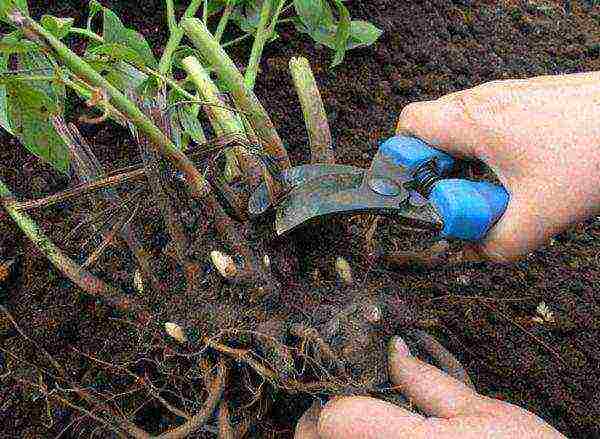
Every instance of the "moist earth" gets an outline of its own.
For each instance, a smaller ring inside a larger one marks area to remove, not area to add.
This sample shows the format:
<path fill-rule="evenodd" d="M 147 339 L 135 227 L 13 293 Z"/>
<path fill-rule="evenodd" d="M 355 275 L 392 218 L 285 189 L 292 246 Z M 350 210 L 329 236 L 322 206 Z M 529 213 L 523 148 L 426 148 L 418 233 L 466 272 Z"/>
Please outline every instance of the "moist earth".
<path fill-rule="evenodd" d="M 600 216 L 575 225 L 517 263 L 397 269 L 368 261 L 360 241 L 365 226 L 362 218 L 328 224 L 315 224 L 271 246 L 272 253 L 292 248 L 299 262 L 283 277 L 279 301 L 264 308 L 249 305 L 247 315 L 227 311 L 230 301 L 208 309 L 200 298 L 178 291 L 170 297 L 150 297 L 146 300 L 176 321 L 186 320 L 204 331 L 250 321 L 298 321 L 298 316 L 326 320 L 357 298 L 381 298 L 406 305 L 407 311 L 439 322 L 428 330 L 459 358 L 479 392 L 520 406 L 535 413 L 569 437 L 600 437 L 599 298 Z M 266 47 L 255 92 L 269 112 L 295 164 L 306 163 L 310 157 L 300 106 L 287 68 L 291 56 L 303 55 L 311 61 L 329 119 L 338 163 L 367 167 L 380 141 L 392 135 L 398 113 L 409 102 L 432 99 L 489 81 L 600 70 L 600 7 L 585 1 L 412 1 L 375 0 L 346 2 L 353 18 L 371 21 L 385 32 L 374 46 L 348 52 L 343 65 L 330 70 L 331 52 L 284 25 L 279 39 Z M 107 307 L 84 295 L 55 271 L 5 214 L 0 215 L 0 256 L 5 259 L 18 255 L 18 268 L 3 287 L 1 299 L 24 333 L 49 352 L 82 383 L 95 383 L 97 388 L 128 389 L 126 378 L 115 371 L 102 375 L 81 352 L 92 353 L 120 364 L 152 346 L 135 345 L 141 330 L 133 327 Z M 28 362 L 51 371 L 51 367 L 19 333 L 3 314 L 0 318 L 0 413 L 1 437 L 91 437 L 97 424 L 79 419 L 81 412 L 50 402 L 24 380 L 36 383 L 40 379 Z M 28 153 L 13 139 L 3 134 L 0 156 L 2 178 L 20 198 L 37 198 L 66 188 L 69 182 Z M 292 437 L 295 423 L 314 398 L 309 394 L 275 391 L 260 425 L 253 428 L 251 437 Z M 136 146 L 126 131 L 113 125 L 82 125 L 81 130 L 106 168 L 113 171 L 138 161 Z M 145 34 L 158 55 L 167 38 L 163 1 L 103 1 L 120 15 L 125 23 Z M 38 211 L 33 215 L 47 233 L 74 257 L 81 249 L 90 250 L 85 232 L 62 243 L 65 233 L 83 219 L 77 203 Z M 175 419 L 137 394 L 120 396 L 120 406 L 148 431 L 160 431 Z M 380 220 L 377 239 L 403 249 L 424 247 L 431 237 L 397 228 L 390 220 Z M 74 17 L 77 25 L 84 25 L 87 10 L 77 1 L 61 1 L 50 7 L 43 1 L 29 1 L 33 16 L 39 18 L 43 13 Z M 102 274 L 117 282 L 129 276 L 118 245 L 102 259 Z M 337 256 L 344 256 L 354 268 L 355 287 L 345 289 L 336 278 L 333 264 Z M 156 254 L 166 243 L 162 225 L 147 219 L 141 228 Z M 206 286 L 224 296 L 234 290 L 205 264 Z M 541 324 L 532 320 L 541 301 L 553 311 L 554 321 Z M 248 57 L 250 44 L 241 44 L 229 53 L 241 65 Z M 76 117 L 86 110 L 74 99 L 69 112 Z M 182 367 L 170 365 L 167 350 L 159 367 Z M 7 351 L 19 355 L 17 361 Z"/>

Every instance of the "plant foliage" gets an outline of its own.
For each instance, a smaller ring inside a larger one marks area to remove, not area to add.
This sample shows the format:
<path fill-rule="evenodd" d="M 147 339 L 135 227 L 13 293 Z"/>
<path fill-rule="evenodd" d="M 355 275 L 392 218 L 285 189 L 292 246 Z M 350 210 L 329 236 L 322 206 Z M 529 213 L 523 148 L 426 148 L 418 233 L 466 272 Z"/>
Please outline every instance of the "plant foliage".
<path fill-rule="evenodd" d="M 53 126 L 51 118 L 63 116 L 67 86 L 86 101 L 117 121 L 123 122 L 104 99 L 101 91 L 92 88 L 44 49 L 42 41 L 26 35 L 21 28 L 16 26 L 0 38 L 0 126 L 18 138 L 27 149 L 62 173 L 69 173 L 69 156 L 66 145 Z M 255 75 L 263 45 L 278 38 L 277 30 L 287 23 L 316 42 L 333 50 L 332 66 L 338 66 L 343 60 L 347 50 L 373 44 L 383 32 L 368 22 L 352 20 L 343 0 L 206 0 L 198 4 L 205 19 L 218 20 L 219 37 L 226 28 L 229 42 L 223 43 L 223 47 L 251 36 L 262 43 L 253 47 L 253 58 L 247 67 Z M 85 62 L 126 95 L 153 99 L 165 80 L 175 82 L 170 76 L 174 68 L 181 69 L 181 59 L 192 54 L 205 63 L 206 70 L 210 72 L 212 68 L 193 48 L 176 38 L 167 60 L 167 78 L 158 73 L 159 63 L 143 35 L 125 25 L 116 13 L 96 0 L 90 0 L 88 20 L 85 29 L 75 28 L 73 18 L 44 15 L 38 23 L 55 38 L 66 41 L 71 34 L 88 40 L 83 58 Z M 166 99 L 172 130 L 170 134 L 178 148 L 185 149 L 190 142 L 200 143 L 206 139 L 198 117 L 201 106 L 191 101 L 186 81 L 168 91 Z M 15 16 L 29 16 L 27 0 L 0 0 L 0 21 L 14 26 Z M 170 32 L 177 32 L 177 19 L 172 8 L 168 19 Z M 253 88 L 253 78 L 246 87 Z M 233 23 L 236 28 L 227 27 L 228 23 Z"/>

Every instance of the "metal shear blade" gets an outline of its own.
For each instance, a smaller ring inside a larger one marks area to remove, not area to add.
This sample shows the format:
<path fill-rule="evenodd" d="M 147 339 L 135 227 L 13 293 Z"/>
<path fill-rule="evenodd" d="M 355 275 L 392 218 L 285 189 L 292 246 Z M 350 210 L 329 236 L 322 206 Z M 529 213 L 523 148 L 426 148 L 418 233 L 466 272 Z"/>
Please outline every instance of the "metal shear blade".
<path fill-rule="evenodd" d="M 311 164 L 298 166 L 285 170 L 277 176 L 282 182 L 287 184 L 293 188 L 300 186 L 309 181 L 322 176 L 333 174 L 358 174 L 362 175 L 365 169 L 347 165 Z M 265 183 L 263 183 L 253 193 L 249 201 L 248 210 L 251 216 L 257 216 L 267 211 L 271 204 Z"/>
<path fill-rule="evenodd" d="M 374 191 L 369 185 L 366 176 L 367 171 L 361 169 L 362 173 L 340 173 L 325 175 L 312 179 L 296 187 L 281 201 L 277 207 L 275 226 L 277 234 L 281 235 L 293 229 L 314 218 L 337 214 L 346 214 L 371 212 L 391 216 L 404 221 L 415 227 L 440 231 L 443 225 L 441 220 L 435 210 L 416 193 L 403 189 L 395 196 L 385 196 Z"/>

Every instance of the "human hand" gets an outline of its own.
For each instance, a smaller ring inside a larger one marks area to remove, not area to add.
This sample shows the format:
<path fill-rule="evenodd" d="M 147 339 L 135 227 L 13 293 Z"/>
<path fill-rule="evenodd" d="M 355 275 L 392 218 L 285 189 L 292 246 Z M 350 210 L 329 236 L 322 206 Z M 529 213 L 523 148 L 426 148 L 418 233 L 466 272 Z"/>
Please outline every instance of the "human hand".
<path fill-rule="evenodd" d="M 545 76 L 522 80 L 493 81 L 473 88 L 447 95 L 437 100 L 408 104 L 401 113 L 397 129 L 399 134 L 413 135 L 457 157 L 481 159 L 493 170 L 511 195 L 507 211 L 490 231 L 484 242 L 471 248 L 484 258 L 499 261 L 515 260 L 542 245 L 547 239 L 563 230 L 569 225 L 583 220 L 600 211 L 600 108 L 600 72 L 554 76 Z"/>
<path fill-rule="evenodd" d="M 535 415 L 514 405 L 480 395 L 461 382 L 447 375 L 438 369 L 411 356 L 403 340 L 396 336 L 390 343 L 389 356 L 391 382 L 419 408 L 430 417 L 424 417 L 387 402 L 367 397 L 351 397 L 332 400 L 321 409 L 316 405 L 307 411 L 297 424 L 295 439 L 348 439 L 393 438 L 416 439 L 488 438 L 553 439 L 565 437 Z"/>

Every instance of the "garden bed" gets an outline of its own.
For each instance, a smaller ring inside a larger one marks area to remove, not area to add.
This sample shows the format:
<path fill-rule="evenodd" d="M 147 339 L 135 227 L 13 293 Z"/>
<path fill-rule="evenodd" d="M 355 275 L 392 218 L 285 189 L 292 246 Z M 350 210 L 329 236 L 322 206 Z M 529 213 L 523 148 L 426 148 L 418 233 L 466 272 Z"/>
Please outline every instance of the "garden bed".
<path fill-rule="evenodd" d="M 280 294 L 272 300 L 254 302 L 217 274 L 208 261 L 202 268 L 203 289 L 224 298 L 216 306 L 205 307 L 205 297 L 178 290 L 168 297 L 150 294 L 143 299 L 167 321 L 185 322 L 196 329 L 198 337 L 226 328 L 269 330 L 273 322 L 326 321 L 354 301 L 382 300 L 404 310 L 405 324 L 432 322 L 428 329 L 459 358 L 480 392 L 521 406 L 536 413 L 571 438 L 600 436 L 599 340 L 600 332 L 600 216 L 570 228 L 521 262 L 511 265 L 483 264 L 454 267 L 396 269 L 368 260 L 359 239 L 366 232 L 364 217 L 316 225 L 288 237 L 289 241 L 276 240 L 266 249 L 275 267 L 281 253 L 293 251 L 297 265 L 279 269 Z M 476 2 L 372 0 L 347 2 L 353 18 L 369 20 L 385 31 L 375 46 L 349 51 L 342 65 L 329 70 L 331 50 L 315 47 L 309 39 L 283 26 L 278 41 L 266 46 L 255 92 L 272 118 L 294 164 L 309 162 L 310 153 L 300 105 L 287 67 L 291 56 L 307 56 L 315 73 L 329 119 L 338 163 L 367 167 L 379 141 L 391 136 L 398 113 L 408 102 L 429 99 L 492 80 L 600 70 L 600 8 L 583 1 Z M 4 426 L 1 437 L 54 437 L 68 427 L 63 437 L 90 437 L 99 424 L 89 417 L 77 422 L 82 413 L 48 398 L 26 382 L 40 382 L 33 365 L 50 370 L 52 365 L 38 353 L 41 345 L 79 382 L 99 392 L 133 392 L 118 396 L 119 406 L 138 426 L 155 433 L 182 420 L 136 386 L 127 374 L 115 368 L 100 368 L 97 359 L 120 365 L 147 355 L 147 363 L 139 369 L 161 375 L 175 390 L 189 385 L 203 365 L 193 363 L 195 350 L 155 332 L 153 325 L 132 324 L 106 306 L 82 293 L 53 269 L 43 255 L 23 236 L 9 216 L 0 216 L 0 256 L 6 260 L 19 253 L 19 268 L 1 292 L 3 301 L 21 329 L 37 346 L 21 336 L 5 315 L 0 316 L 0 394 L 0 425 Z M 229 388 L 227 397 L 235 407 L 244 405 L 262 420 L 254 423 L 249 437 L 292 437 L 295 422 L 316 396 L 307 391 L 282 387 L 269 393 L 266 400 L 253 401 L 240 385 Z M 25 151 L 15 139 L 3 135 L 0 156 L 2 178 L 20 198 L 37 198 L 65 188 L 68 181 Z M 112 170 L 137 161 L 137 150 L 127 131 L 114 125 L 84 125 L 81 130 L 102 163 Z M 147 37 L 153 48 L 163 48 L 168 35 L 161 1 L 131 2 L 103 2 Z M 56 242 L 79 222 L 77 205 L 34 212 L 39 224 Z M 377 231 L 381 240 L 412 248 L 424 246 L 429 236 L 397 229 L 391 221 L 381 219 Z M 29 2 L 35 19 L 43 13 L 76 17 L 76 23 L 84 23 L 87 12 L 76 2 L 62 2 L 50 11 L 43 2 Z M 128 278 L 131 267 L 123 265 L 119 246 L 104 255 L 101 267 L 109 267 L 111 281 Z M 353 268 L 354 286 L 347 289 L 336 276 L 334 265 L 337 256 L 345 257 Z M 152 205 L 143 228 L 156 253 L 162 248 L 160 223 L 152 220 Z M 541 301 L 554 313 L 554 322 L 540 323 L 532 320 Z M 246 368 L 236 365 L 230 371 L 228 382 L 245 383 Z M 179 282 L 174 265 L 161 267 L 174 291 Z M 246 60 L 250 45 L 237 46 L 229 52 L 234 60 Z M 254 370 L 249 383 L 256 391 L 262 384 Z M 197 251 L 204 255 L 213 238 L 208 235 Z M 86 236 L 79 235 L 68 249 L 85 244 Z M 190 396 L 189 389 L 183 388 L 180 395 Z M 3 352 L 15 352 L 19 361 Z"/>

